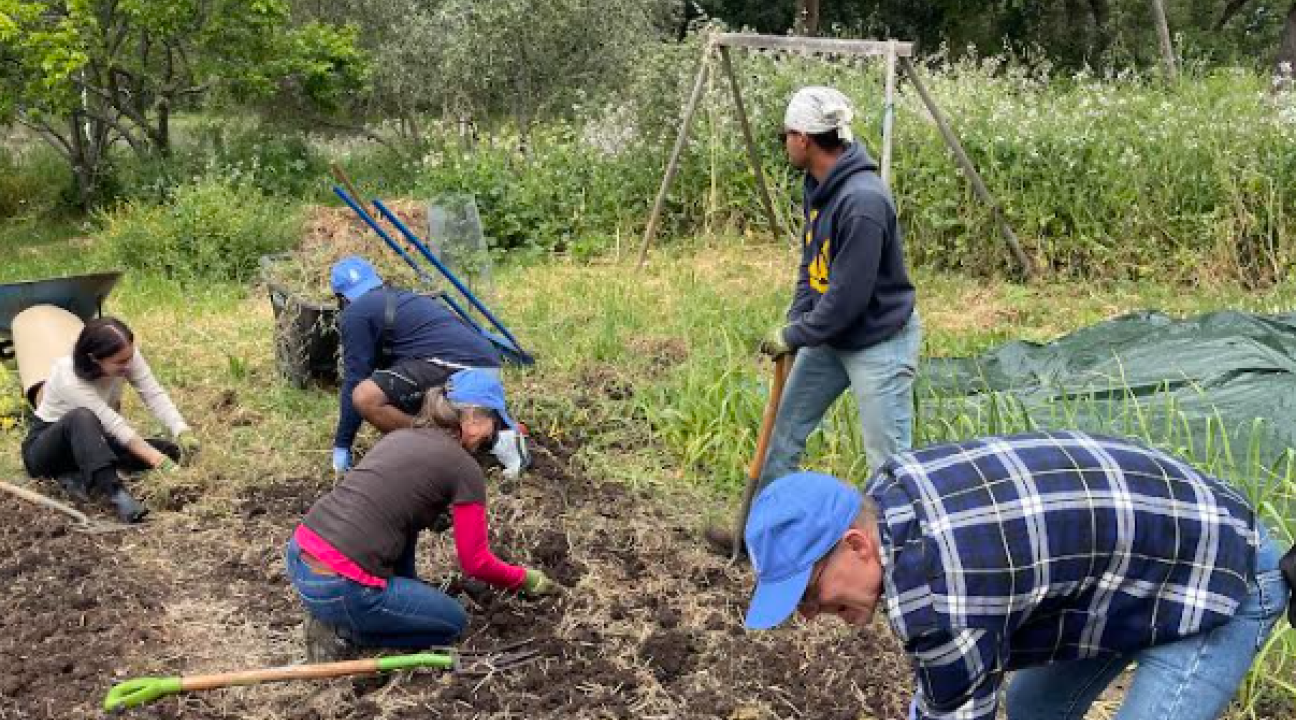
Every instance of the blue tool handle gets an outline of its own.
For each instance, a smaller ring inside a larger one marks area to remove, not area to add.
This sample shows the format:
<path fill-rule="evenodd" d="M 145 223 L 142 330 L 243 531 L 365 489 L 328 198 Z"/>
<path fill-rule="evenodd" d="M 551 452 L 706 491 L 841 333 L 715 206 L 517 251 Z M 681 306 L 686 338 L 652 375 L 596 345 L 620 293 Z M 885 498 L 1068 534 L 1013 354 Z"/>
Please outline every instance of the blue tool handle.
<path fill-rule="evenodd" d="M 339 186 L 335 185 L 333 189 L 336 195 L 344 201 L 368 226 L 415 271 L 419 278 L 430 285 L 435 285 L 435 280 L 378 224 L 376 220 L 353 199 L 348 193 Z M 442 299 L 472 328 L 481 333 L 482 328 L 460 305 L 447 295 L 443 295 Z"/>
<path fill-rule="evenodd" d="M 399 230 L 420 252 L 428 261 L 432 264 L 467 298 L 474 308 L 481 312 L 517 349 L 521 347 L 517 340 L 508 330 L 443 263 L 439 261 L 421 240 L 409 230 L 401 220 L 396 217 L 381 201 L 374 199 L 374 204 L 380 213 Z"/>

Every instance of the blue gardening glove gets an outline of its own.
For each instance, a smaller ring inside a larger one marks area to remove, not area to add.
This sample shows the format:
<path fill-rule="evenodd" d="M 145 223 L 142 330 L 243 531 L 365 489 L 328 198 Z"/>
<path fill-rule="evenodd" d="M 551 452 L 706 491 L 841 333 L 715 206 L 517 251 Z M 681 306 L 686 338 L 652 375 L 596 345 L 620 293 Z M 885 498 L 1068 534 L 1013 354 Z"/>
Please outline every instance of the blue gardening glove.
<path fill-rule="evenodd" d="M 503 430 L 498 433 L 498 438 L 491 451 L 503 467 L 503 476 L 510 478 L 516 478 L 530 463 L 531 458 L 528 450 L 525 436 L 514 430 Z"/>
<path fill-rule="evenodd" d="M 761 343 L 759 347 L 760 352 L 775 358 L 788 354 L 793 350 L 784 338 L 785 326 L 779 326 L 772 330 Z"/>
<path fill-rule="evenodd" d="M 343 473 L 350 469 L 352 464 L 352 453 L 350 448 L 333 447 L 332 463 L 334 471 L 338 473 Z"/>

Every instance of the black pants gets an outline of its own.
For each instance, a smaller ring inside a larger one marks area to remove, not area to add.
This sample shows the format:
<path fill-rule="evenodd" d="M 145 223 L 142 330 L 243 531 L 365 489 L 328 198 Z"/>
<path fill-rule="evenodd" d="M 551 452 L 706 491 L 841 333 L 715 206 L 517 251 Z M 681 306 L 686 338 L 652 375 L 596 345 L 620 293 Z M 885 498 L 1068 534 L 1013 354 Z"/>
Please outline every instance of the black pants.
<path fill-rule="evenodd" d="M 123 445 L 106 434 L 98 417 L 88 409 L 78 408 L 66 414 L 56 422 L 49 423 L 36 418 L 22 446 L 22 457 L 27 473 L 33 477 L 55 477 L 74 472 L 80 472 L 87 488 L 110 492 L 117 482 L 116 470 L 120 469 L 129 472 L 146 470 L 150 467 L 137 458 Z M 179 447 L 169 441 L 157 439 L 146 439 L 154 448 L 178 462 L 180 457 Z"/>
<path fill-rule="evenodd" d="M 375 371 L 370 378 L 387 396 L 389 403 L 408 415 L 417 415 L 422 406 L 426 393 L 433 388 L 443 386 L 458 369 L 446 366 L 427 358 L 409 358 L 390 367 Z"/>

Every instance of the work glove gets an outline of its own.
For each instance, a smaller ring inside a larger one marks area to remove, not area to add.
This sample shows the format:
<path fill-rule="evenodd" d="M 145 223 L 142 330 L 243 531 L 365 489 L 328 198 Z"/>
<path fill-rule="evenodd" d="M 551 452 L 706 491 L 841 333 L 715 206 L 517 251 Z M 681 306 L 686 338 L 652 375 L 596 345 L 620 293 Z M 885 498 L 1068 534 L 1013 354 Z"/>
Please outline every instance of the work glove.
<path fill-rule="evenodd" d="M 164 455 L 159 463 L 152 468 L 154 472 L 171 473 L 179 470 L 179 465 L 169 457 Z"/>
<path fill-rule="evenodd" d="M 533 598 L 551 597 L 560 595 L 564 592 L 564 588 L 556 582 L 547 577 L 542 571 L 534 569 L 526 569 L 526 578 L 520 590 L 523 595 Z"/>
<path fill-rule="evenodd" d="M 786 326 L 779 326 L 772 330 L 761 343 L 759 347 L 760 352 L 775 358 L 791 353 L 792 349 L 784 337 Z"/>
<path fill-rule="evenodd" d="M 332 454 L 332 462 L 333 468 L 336 473 L 343 473 L 350 469 L 352 464 L 352 453 L 350 448 L 334 447 Z"/>
<path fill-rule="evenodd" d="M 180 450 L 182 459 L 187 461 L 193 458 L 201 449 L 201 443 L 195 434 L 191 431 L 184 431 L 175 437 L 175 441 Z"/>
<path fill-rule="evenodd" d="M 503 467 L 503 475 L 508 478 L 517 478 L 525 468 L 529 467 L 531 460 L 525 436 L 514 430 L 504 430 L 499 432 L 497 440 L 491 451 Z"/>

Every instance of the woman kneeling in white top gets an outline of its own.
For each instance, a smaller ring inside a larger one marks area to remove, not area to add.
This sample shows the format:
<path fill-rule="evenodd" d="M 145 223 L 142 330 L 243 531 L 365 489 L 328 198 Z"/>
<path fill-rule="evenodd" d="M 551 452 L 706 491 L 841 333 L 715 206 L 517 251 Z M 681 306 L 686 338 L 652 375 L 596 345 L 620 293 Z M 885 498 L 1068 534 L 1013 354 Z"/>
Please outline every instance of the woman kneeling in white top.
<path fill-rule="evenodd" d="M 149 511 L 122 487 L 118 471 L 175 470 L 177 461 L 197 451 L 199 442 L 153 374 L 141 353 L 136 350 L 133 332 L 122 322 L 113 318 L 99 318 L 85 324 L 70 355 L 54 361 L 35 418 L 21 449 L 26 470 L 32 477 L 56 477 L 68 493 L 79 500 L 86 501 L 92 492 L 106 494 L 125 523 L 141 521 Z M 169 430 L 176 442 L 142 438 L 119 413 L 123 381 L 129 381 L 149 409 Z"/>

